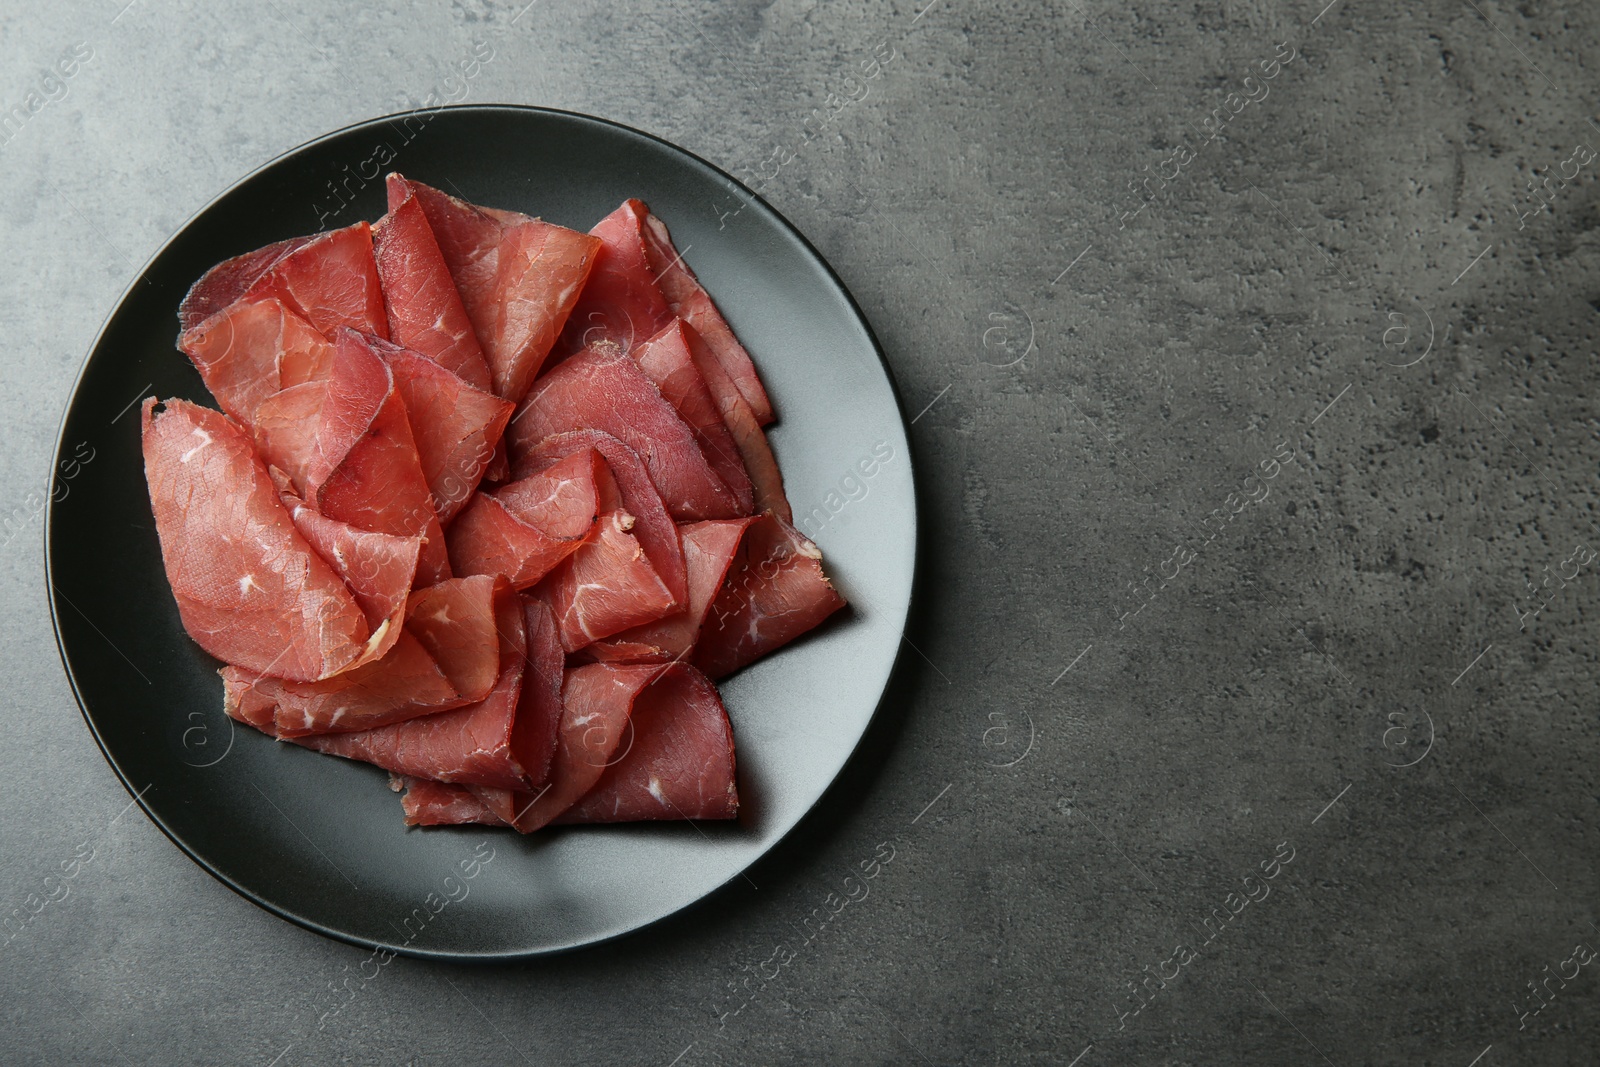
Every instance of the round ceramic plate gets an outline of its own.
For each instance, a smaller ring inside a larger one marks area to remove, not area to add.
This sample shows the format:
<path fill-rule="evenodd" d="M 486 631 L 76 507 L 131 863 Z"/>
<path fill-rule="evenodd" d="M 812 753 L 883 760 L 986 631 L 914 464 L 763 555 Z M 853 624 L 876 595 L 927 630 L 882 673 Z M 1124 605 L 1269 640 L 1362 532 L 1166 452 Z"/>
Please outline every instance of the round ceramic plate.
<path fill-rule="evenodd" d="M 76 696 L 109 762 L 152 820 L 201 866 L 257 904 L 310 929 L 355 943 L 450 960 L 516 958 L 569 949 L 625 934 L 687 907 L 736 877 L 794 827 L 838 775 L 875 713 L 899 650 L 913 583 L 917 515 L 904 419 L 880 349 L 857 306 L 829 266 L 791 225 L 719 169 L 655 137 L 595 118 L 541 109 L 485 106 L 398 115 L 353 126 L 299 147 L 242 180 L 195 217 L 154 257 L 108 319 L 80 375 L 61 432 L 47 535 L 47 564 L 56 634 Z M 224 717 L 218 666 L 185 635 L 165 578 L 141 465 L 139 400 L 179 396 L 214 406 L 195 371 L 176 349 L 178 303 L 192 282 L 216 262 L 286 237 L 378 218 L 384 210 L 383 174 L 393 169 L 466 198 L 586 230 L 628 196 L 648 201 L 756 360 L 780 417 L 770 433 L 799 526 L 821 545 L 827 569 L 852 606 L 819 631 L 728 679 L 721 689 L 735 730 L 742 807 L 738 821 L 551 829 L 527 837 L 485 827 L 408 829 L 384 771 L 270 740 Z"/>

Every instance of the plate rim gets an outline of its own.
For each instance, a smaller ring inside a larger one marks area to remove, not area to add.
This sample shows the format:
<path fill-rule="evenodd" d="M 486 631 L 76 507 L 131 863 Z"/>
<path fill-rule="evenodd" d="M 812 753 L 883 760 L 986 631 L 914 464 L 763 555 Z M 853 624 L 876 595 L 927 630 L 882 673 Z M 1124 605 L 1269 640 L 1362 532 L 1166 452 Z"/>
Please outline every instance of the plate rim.
<path fill-rule="evenodd" d="M 666 138 L 613 119 L 566 109 L 519 103 L 463 103 L 388 113 L 351 122 L 290 147 L 236 178 L 176 227 L 139 268 L 111 306 L 82 359 L 62 411 L 51 456 L 51 483 L 66 446 L 67 425 L 108 330 L 153 266 L 199 220 L 239 188 L 275 166 L 311 148 L 355 130 L 422 115 L 431 118 L 445 112 L 519 112 L 549 116 L 607 127 L 654 143 L 703 167 L 769 216 L 813 258 L 843 298 L 863 330 L 889 386 L 906 444 L 907 477 L 910 485 L 910 579 L 900 627 L 903 636 L 916 600 L 921 556 L 916 460 L 902 392 L 876 332 L 855 296 L 826 257 L 784 214 L 724 169 Z M 341 943 L 414 958 L 462 964 L 490 964 L 523 961 L 573 953 L 618 941 L 680 916 L 720 894 L 736 879 L 780 850 L 812 816 L 846 772 L 881 715 L 887 694 L 905 656 L 904 641 L 898 642 L 872 711 L 836 770 L 816 798 L 790 826 L 724 880 L 662 915 L 616 932 L 553 947 L 477 952 L 434 949 L 387 943 L 339 930 L 272 902 L 216 868 L 169 827 L 144 798 L 151 789 L 137 790 L 100 733 L 72 669 L 62 631 L 53 549 L 57 502 L 52 491 L 48 494 L 42 530 L 47 598 L 57 653 L 79 711 L 104 759 L 145 816 L 188 858 L 216 880 L 258 908 L 299 927 Z"/>

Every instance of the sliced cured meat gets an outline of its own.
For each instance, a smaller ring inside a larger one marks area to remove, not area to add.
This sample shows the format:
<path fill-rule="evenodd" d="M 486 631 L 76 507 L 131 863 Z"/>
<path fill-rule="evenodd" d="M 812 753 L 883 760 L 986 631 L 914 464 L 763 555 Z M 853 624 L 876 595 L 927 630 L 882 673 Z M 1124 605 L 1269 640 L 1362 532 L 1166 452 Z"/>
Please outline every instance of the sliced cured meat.
<path fill-rule="evenodd" d="M 180 307 L 180 322 L 187 331 L 238 299 L 273 296 L 330 339 L 340 327 L 349 327 L 384 338 L 388 337 L 386 315 L 374 256 L 370 226 L 364 221 L 316 236 L 285 241 L 227 261 L 213 268 L 193 286 Z"/>
<path fill-rule="evenodd" d="M 589 233 L 601 242 L 592 272 L 558 342 L 557 353 L 565 355 L 595 346 L 622 355 L 666 326 L 675 317 L 651 269 L 646 250 L 642 203 L 630 199 L 593 227 Z"/>
<path fill-rule="evenodd" d="M 526 834 L 547 825 L 592 788 L 610 765 L 625 757 L 634 736 L 628 722 L 640 695 L 653 685 L 687 672 L 682 665 L 626 665 L 592 664 L 567 670 L 562 688 L 563 708 L 556 747 L 546 785 L 538 792 L 530 793 L 474 787 L 473 792 L 503 821 Z"/>
<path fill-rule="evenodd" d="M 751 481 L 737 445 L 691 353 L 687 325 L 676 319 L 660 332 L 634 349 L 633 357 L 661 394 L 691 429 L 707 460 L 718 475 L 734 494 L 743 513 L 751 513 L 753 505 Z"/>
<path fill-rule="evenodd" d="M 282 388 L 327 375 L 334 353 L 328 341 L 307 322 L 272 295 L 233 302 L 182 334 L 179 344 L 225 412 L 247 426 L 252 425 L 258 405 Z"/>
<path fill-rule="evenodd" d="M 585 285 L 596 260 L 600 242 L 593 237 L 511 212 L 484 210 L 425 185 L 391 173 L 386 181 L 391 210 L 412 197 L 421 206 L 489 364 L 495 393 L 513 402 L 520 401 L 537 375 Z"/>
<path fill-rule="evenodd" d="M 784 489 L 780 470 L 758 418 L 737 388 L 725 368 L 712 355 L 694 328 L 685 326 L 683 334 L 694 362 L 707 383 L 728 429 L 735 442 L 752 485 L 756 511 L 771 511 L 786 522 L 792 521 L 792 513 Z"/>
<path fill-rule="evenodd" d="M 406 825 L 415 826 L 481 824 L 500 826 L 506 825 L 476 794 L 466 787 L 413 777 L 391 775 L 391 789 L 396 791 L 405 790 L 402 801 Z"/>
<path fill-rule="evenodd" d="M 360 730 L 456 708 L 471 701 L 456 690 L 410 630 L 403 630 L 391 650 L 382 658 L 320 682 L 290 681 L 231 666 L 222 670 L 226 714 L 275 737 L 289 739 L 317 733 Z"/>
<path fill-rule="evenodd" d="M 624 750 L 616 753 L 596 784 L 553 822 L 560 823 L 602 823 L 688 819 L 733 819 L 738 811 L 734 740 L 727 714 L 714 685 L 696 669 L 677 664 L 650 685 L 635 699 Z"/>
<path fill-rule="evenodd" d="M 764 426 L 774 421 L 773 408 L 751 358 L 694 274 L 674 247 L 665 224 L 638 201 L 630 201 L 643 219 L 643 235 L 648 262 L 660 288 L 674 314 L 688 322 L 705 340 L 710 349 L 754 414 L 758 424 Z"/>
<path fill-rule="evenodd" d="M 633 518 L 618 510 L 600 516 L 595 535 L 588 539 L 530 593 L 548 605 L 554 614 L 564 650 L 574 652 L 599 639 L 662 617 L 673 610 L 678 603 L 661 579 L 637 539 L 629 533 Z"/>
<path fill-rule="evenodd" d="M 488 467 L 515 406 L 473 385 L 430 359 L 388 343 L 375 340 L 370 346 L 389 366 L 404 403 L 422 467 L 440 522 L 447 522 L 468 502 Z"/>
<path fill-rule="evenodd" d="M 686 608 L 657 621 L 633 628 L 592 644 L 582 653 L 600 662 L 651 662 L 686 658 L 698 639 L 702 626 L 736 556 L 745 531 L 756 519 L 714 520 L 684 526 L 681 531 L 688 576 L 688 598 Z"/>
<path fill-rule="evenodd" d="M 272 480 L 244 432 L 223 415 L 180 400 L 166 401 L 160 413 L 153 397 L 142 405 L 142 446 L 149 493 L 166 572 L 186 631 L 204 650 L 228 663 L 302 682 L 326 678 L 347 668 L 361 656 L 370 635 L 365 613 L 345 585 L 296 528 Z"/>
<path fill-rule="evenodd" d="M 423 208 L 403 181 L 401 197 L 372 228 L 376 265 L 381 280 L 390 340 L 428 358 L 480 391 L 493 389 L 489 366 Z"/>
<path fill-rule="evenodd" d="M 337 335 L 332 370 L 326 381 L 296 386 L 265 400 L 257 410 L 257 441 L 266 460 L 291 475 L 301 496 L 322 514 L 363 529 L 403 536 L 423 535 L 417 584 L 430 584 L 450 575 L 444 539 L 405 409 L 392 372 L 361 334 L 347 329 Z"/>
<path fill-rule="evenodd" d="M 524 456 L 518 472 L 548 472 L 564 468 L 573 455 L 592 450 L 602 455 L 610 478 L 600 478 L 598 485 L 614 484 L 618 496 L 610 502 L 602 492 L 600 506 L 602 510 L 624 510 L 633 518 L 631 533 L 639 542 L 651 564 L 676 603 L 685 603 L 688 591 L 683 549 L 677 528 L 644 463 L 636 452 L 611 435 L 597 430 L 579 430 L 548 437 Z"/>
<path fill-rule="evenodd" d="M 565 659 L 555 620 L 548 607 L 539 601 L 522 598 L 527 645 L 527 670 L 518 709 L 516 745 L 520 760 L 534 786 L 541 786 L 547 781 L 555 752 L 563 710 L 563 688 L 565 677 Z"/>
<path fill-rule="evenodd" d="M 393 646 L 405 621 L 407 598 L 412 586 L 421 547 L 421 536 L 405 537 L 363 530 L 325 517 L 292 495 L 283 495 L 283 501 L 301 535 L 345 583 L 365 615 L 371 637 L 361 660 L 380 658 Z"/>
<path fill-rule="evenodd" d="M 692 431 L 633 359 L 613 351 L 592 347 L 558 364 L 540 380 L 539 386 L 514 416 L 508 431 L 514 465 L 551 435 L 582 429 L 600 430 L 621 440 L 640 456 L 673 518 L 680 520 L 740 517 L 740 500 L 710 466 Z"/>
<path fill-rule="evenodd" d="M 787 523 L 769 514 L 758 518 L 745 533 L 736 558 L 700 632 L 691 661 L 713 679 L 722 678 L 812 629 L 845 604 L 823 572 L 817 547 Z"/>
<path fill-rule="evenodd" d="M 597 478 L 611 479 L 598 453 L 587 449 L 552 467 L 504 487 L 492 494 L 478 493 L 447 533 L 452 568 L 463 574 L 496 574 L 505 576 L 513 586 L 521 590 L 538 582 L 578 548 L 594 527 L 600 510 Z"/>
<path fill-rule="evenodd" d="M 505 630 L 503 617 L 509 609 L 504 604 L 514 596 L 508 586 L 491 576 L 475 576 L 445 580 L 412 593 L 407 604 L 406 629 L 416 636 L 451 684 L 468 702 L 484 699 L 504 668 L 497 631 Z M 520 618 L 514 624 L 520 629 Z"/>
<path fill-rule="evenodd" d="M 262 248 L 224 261 L 207 271 L 190 289 L 179 305 L 179 318 L 182 329 L 188 330 L 245 296 L 246 292 L 283 257 L 314 240 L 315 236 L 307 235 L 273 243 Z"/>
<path fill-rule="evenodd" d="M 495 616 L 499 637 L 500 673 L 493 688 L 482 701 L 461 708 L 359 732 L 318 735 L 296 739 L 298 743 L 321 752 L 372 763 L 397 774 L 507 789 L 533 790 L 543 784 L 554 745 L 550 711 L 535 706 L 524 723 L 524 694 L 531 682 L 536 688 L 539 680 L 528 677 L 527 638 L 521 600 L 508 591 L 497 600 Z M 559 659 L 554 674 L 557 701 L 561 675 Z"/>

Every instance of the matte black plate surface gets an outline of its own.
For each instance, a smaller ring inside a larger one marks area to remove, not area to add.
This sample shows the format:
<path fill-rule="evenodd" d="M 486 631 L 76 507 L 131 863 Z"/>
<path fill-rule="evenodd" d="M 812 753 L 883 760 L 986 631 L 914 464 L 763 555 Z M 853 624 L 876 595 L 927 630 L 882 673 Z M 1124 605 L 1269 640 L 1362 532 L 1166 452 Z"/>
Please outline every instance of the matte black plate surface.
<path fill-rule="evenodd" d="M 113 767 L 153 821 L 202 866 L 249 899 L 305 927 L 352 942 L 441 958 L 510 958 L 562 950 L 622 935 L 686 907 L 738 875 L 796 824 L 838 774 L 875 712 L 898 651 L 912 586 L 917 517 L 903 416 L 875 339 L 851 298 L 825 262 L 788 223 L 718 169 L 659 139 L 594 118 L 524 107 L 464 107 L 370 121 L 303 145 L 246 178 L 200 213 L 154 258 L 108 320 L 82 372 L 63 425 L 46 543 L 54 622 L 65 665 L 88 722 Z M 723 689 L 736 734 L 743 809 L 739 822 L 574 828 L 520 835 L 481 828 L 407 829 L 383 771 L 270 741 L 223 716 L 218 665 L 186 637 L 165 580 L 142 471 L 137 400 L 149 394 L 213 403 L 176 345 L 176 309 L 188 286 L 215 262 L 279 239 L 378 217 L 384 209 L 382 174 L 392 169 L 484 204 L 518 210 L 585 231 L 626 197 L 640 196 L 669 224 L 677 244 L 757 361 L 780 417 L 771 434 L 799 525 L 823 547 L 827 568 L 853 608 L 821 631 L 727 681 Z"/>

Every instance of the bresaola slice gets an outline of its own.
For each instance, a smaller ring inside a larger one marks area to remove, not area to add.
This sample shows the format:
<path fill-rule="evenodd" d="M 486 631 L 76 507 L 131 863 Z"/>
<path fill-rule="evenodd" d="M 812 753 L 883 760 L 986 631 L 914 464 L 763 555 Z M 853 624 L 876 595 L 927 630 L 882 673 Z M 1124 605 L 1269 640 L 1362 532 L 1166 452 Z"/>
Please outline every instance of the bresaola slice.
<path fill-rule="evenodd" d="M 502 664 L 495 605 L 510 596 L 509 589 L 489 578 L 453 579 L 410 595 L 405 626 L 394 646 L 381 658 L 317 683 L 289 681 L 234 666 L 223 669 L 225 712 L 280 739 L 316 734 L 365 730 L 471 704 L 486 698 L 499 678 Z"/>
<path fill-rule="evenodd" d="M 373 252 L 371 227 L 364 222 L 311 237 L 289 239 L 215 266 L 193 286 L 180 307 L 180 323 L 187 332 L 237 300 L 273 296 L 330 339 L 339 328 L 348 327 L 386 339 L 388 335 L 382 292 Z"/>
<path fill-rule="evenodd" d="M 394 773 L 436 780 L 506 789 L 531 790 L 543 785 L 554 745 L 554 716 L 542 703 L 552 688 L 558 693 L 561 674 L 559 659 L 554 666 L 554 687 L 530 675 L 528 635 L 521 600 L 508 590 L 496 599 L 496 628 L 499 636 L 500 670 L 494 687 L 480 703 L 364 731 L 297 738 L 297 743 L 321 752 L 372 763 Z M 537 692 L 531 702 L 523 696 L 531 687 Z M 547 658 L 539 666 L 550 670 Z"/>
<path fill-rule="evenodd" d="M 507 431 L 514 465 L 549 436 L 581 429 L 599 430 L 620 439 L 641 457 L 669 512 L 679 521 L 742 516 L 739 497 L 724 483 L 707 460 L 692 431 L 633 359 L 618 352 L 595 346 L 563 361 L 542 377 L 533 392 L 514 417 Z"/>
<path fill-rule="evenodd" d="M 381 341 L 369 341 L 370 346 L 388 365 L 404 403 L 419 459 L 440 521 L 447 522 L 463 508 L 484 476 L 515 406 L 476 387 L 432 360 L 400 347 Z"/>
<path fill-rule="evenodd" d="M 734 742 L 728 716 L 714 685 L 700 672 L 681 665 L 670 667 L 636 698 L 622 750 L 611 757 L 609 766 L 590 789 L 552 822 L 559 823 L 604 823 L 689 819 L 733 819 L 738 811 Z"/>
<path fill-rule="evenodd" d="M 689 327 L 676 319 L 661 331 L 633 349 L 632 356 L 663 397 L 691 429 L 707 461 L 736 497 L 741 514 L 750 514 L 754 505 L 751 482 L 738 446 L 691 353 Z"/>
<path fill-rule="evenodd" d="M 600 242 L 593 270 L 555 348 L 559 355 L 568 355 L 589 348 L 601 348 L 614 354 L 625 354 L 667 325 L 675 317 L 652 272 L 646 250 L 642 203 L 630 199 L 588 231 Z"/>
<path fill-rule="evenodd" d="M 515 403 L 523 398 L 562 329 L 594 265 L 599 242 L 593 237 L 511 212 L 483 209 L 395 173 L 386 178 L 391 211 L 413 200 L 421 207 L 490 366 L 494 392 Z"/>
<path fill-rule="evenodd" d="M 752 486 L 754 506 L 757 511 L 770 511 L 786 522 L 792 521 L 792 512 L 784 490 L 781 473 L 760 422 L 726 370 L 713 356 L 695 330 L 685 324 L 682 333 L 696 368 L 700 371 L 735 442 Z"/>
<path fill-rule="evenodd" d="M 389 212 L 372 227 L 376 264 L 382 287 L 391 340 L 428 358 L 478 390 L 489 391 L 493 385 L 488 363 L 423 209 L 408 184 L 402 182 L 390 190 Z"/>
<path fill-rule="evenodd" d="M 845 604 L 820 567 L 821 555 L 815 544 L 786 523 L 769 514 L 759 518 L 746 531 L 737 557 L 704 622 L 691 661 L 714 680 L 724 677 L 812 629 Z"/>
<path fill-rule="evenodd" d="M 254 424 L 257 406 L 282 388 L 325 376 L 332 361 L 333 347 L 313 326 L 270 294 L 259 299 L 237 300 L 183 333 L 179 343 L 224 411 L 246 426 Z"/>
<path fill-rule="evenodd" d="M 663 295 L 676 316 L 686 321 L 702 338 L 752 411 L 759 425 L 764 426 L 774 421 L 773 409 L 751 358 L 671 240 L 666 225 L 641 202 L 635 200 L 627 202 L 643 218 L 642 232 L 647 260 Z"/>
<path fill-rule="evenodd" d="M 620 510 L 601 514 L 594 534 L 529 594 L 549 605 L 555 617 L 562 645 L 567 652 L 578 651 L 594 641 L 659 618 L 672 611 L 678 603 L 650 561 L 639 541 L 630 534 L 634 518 Z"/>
<path fill-rule="evenodd" d="M 578 548 L 593 528 L 600 511 L 600 479 L 611 480 L 600 454 L 587 449 L 541 471 L 489 493 L 477 493 L 447 533 L 452 568 L 460 574 L 503 574 L 515 588 L 522 589 L 535 584 Z"/>
<path fill-rule="evenodd" d="M 547 785 L 537 793 L 477 787 L 467 789 L 411 779 L 398 783 L 408 789 L 403 801 L 408 825 L 499 823 L 528 834 L 550 823 L 591 823 L 675 819 L 733 819 L 738 813 L 738 796 L 732 735 L 727 715 L 714 686 L 701 673 L 684 664 L 616 666 L 595 664 L 568 670 L 563 692 L 566 705 Z"/>
<path fill-rule="evenodd" d="M 291 494 L 281 495 L 297 530 L 344 582 L 365 615 L 371 636 L 360 661 L 379 658 L 393 646 L 405 621 L 408 595 L 412 587 L 421 548 L 421 536 L 405 537 L 362 530 L 322 515 Z"/>
<path fill-rule="evenodd" d="M 142 405 L 142 444 L 148 487 L 166 573 L 186 631 L 205 651 L 227 662 L 305 682 L 329 678 L 361 658 L 369 639 L 368 620 L 351 592 L 296 528 L 267 471 L 243 432 L 222 414 L 179 400 L 166 401 L 158 414 L 153 397 Z"/>
<path fill-rule="evenodd" d="M 757 520 L 750 518 L 733 520 L 710 520 L 681 527 L 681 540 L 687 565 L 688 595 L 686 606 L 674 613 L 591 644 L 582 651 L 582 655 L 604 662 L 657 662 L 686 658 L 697 642 L 713 601 L 722 587 L 748 527 Z"/>

